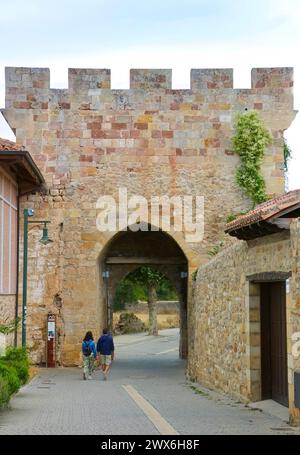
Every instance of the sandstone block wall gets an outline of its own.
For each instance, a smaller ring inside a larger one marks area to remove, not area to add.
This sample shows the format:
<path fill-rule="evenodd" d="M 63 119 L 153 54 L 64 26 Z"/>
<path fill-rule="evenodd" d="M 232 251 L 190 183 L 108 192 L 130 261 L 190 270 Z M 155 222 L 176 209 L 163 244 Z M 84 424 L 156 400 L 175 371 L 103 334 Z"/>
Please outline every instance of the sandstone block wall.
<path fill-rule="evenodd" d="M 291 419 L 299 422 L 299 411 L 294 406 L 293 372 L 300 369 L 299 359 L 292 357 L 292 334 L 300 331 L 299 281 L 300 283 L 299 268 L 296 264 L 299 259 L 299 244 L 300 234 L 299 221 L 292 224 L 291 234 L 287 231 L 247 242 L 241 241 L 226 249 L 205 265 L 199 269 L 194 287 L 189 322 L 189 350 L 188 371 L 191 378 L 217 390 L 223 391 L 238 399 L 255 401 L 261 399 L 260 346 L 260 300 L 259 285 L 251 283 L 248 277 L 254 274 L 265 272 L 284 272 L 291 273 L 290 284 L 287 291 L 287 332 L 289 399 Z"/>
<path fill-rule="evenodd" d="M 0 324 L 4 324 L 2 325 L 8 324 L 15 320 L 15 314 L 16 296 L 14 295 L 0 295 Z M 14 340 L 14 336 L 13 334 L 9 334 L 3 337 L 3 341 L 5 337 L 5 344 L 8 345 L 12 345 Z"/>
<path fill-rule="evenodd" d="M 191 88 L 187 90 L 173 90 L 171 73 L 169 69 L 146 70 L 135 69 L 130 71 L 130 90 L 111 90 L 110 85 L 110 69 L 69 69 L 69 85 L 67 89 L 50 89 L 50 74 L 48 68 L 6 68 L 6 100 L 3 114 L 16 134 L 17 142 L 25 146 L 45 176 L 47 187 L 42 195 L 23 197 L 22 207 L 34 207 L 36 219 L 51 219 L 50 234 L 54 242 L 45 247 L 38 244 L 40 233 L 38 227 L 31 226 L 29 247 L 28 320 L 28 340 L 37 346 L 35 361 L 42 361 L 45 356 L 45 323 L 48 311 L 59 312 L 62 321 L 61 350 L 64 364 L 78 363 L 81 339 L 85 330 L 91 329 L 98 333 L 105 317 L 105 294 L 101 277 L 103 251 L 114 234 L 98 232 L 96 228 L 96 200 L 103 195 L 117 196 L 119 187 L 127 187 L 128 195 L 139 194 L 149 199 L 153 195 L 200 195 L 205 197 L 205 229 L 203 243 L 186 243 L 184 233 L 171 233 L 187 256 L 190 272 L 208 259 L 207 252 L 222 237 L 226 217 L 234 207 L 241 211 L 251 205 L 235 186 L 234 177 L 239 158 L 233 155 L 231 141 L 235 113 L 253 109 L 259 110 L 274 138 L 273 144 L 268 148 L 263 165 L 263 172 L 267 180 L 267 190 L 271 195 L 283 192 L 284 188 L 282 145 L 284 129 L 288 128 L 295 114 L 293 110 L 293 70 L 289 68 L 252 69 L 252 89 L 233 89 L 233 71 L 229 69 L 196 69 L 191 71 Z M 60 295 L 60 309 L 55 303 Z"/>

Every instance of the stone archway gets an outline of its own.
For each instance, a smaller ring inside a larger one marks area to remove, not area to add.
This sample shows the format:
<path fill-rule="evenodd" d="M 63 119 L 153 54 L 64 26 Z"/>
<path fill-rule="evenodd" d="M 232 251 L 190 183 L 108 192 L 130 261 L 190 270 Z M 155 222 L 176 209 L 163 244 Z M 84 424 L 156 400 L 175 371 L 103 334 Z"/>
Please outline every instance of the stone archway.
<path fill-rule="evenodd" d="M 140 231 L 134 232 L 130 230 L 117 233 L 111 240 L 100 257 L 99 268 L 104 283 L 102 295 L 100 299 L 101 311 L 106 325 L 111 326 L 112 321 L 113 301 L 117 286 L 122 279 L 129 273 L 142 265 L 152 266 L 157 270 L 161 271 L 171 282 L 176 290 L 179 297 L 180 305 L 180 339 L 179 354 L 181 358 L 186 358 L 188 351 L 187 311 L 188 291 L 187 281 L 188 277 L 188 261 L 182 250 L 174 239 L 169 235 L 160 230 L 152 231 L 150 229 L 147 231 Z"/>

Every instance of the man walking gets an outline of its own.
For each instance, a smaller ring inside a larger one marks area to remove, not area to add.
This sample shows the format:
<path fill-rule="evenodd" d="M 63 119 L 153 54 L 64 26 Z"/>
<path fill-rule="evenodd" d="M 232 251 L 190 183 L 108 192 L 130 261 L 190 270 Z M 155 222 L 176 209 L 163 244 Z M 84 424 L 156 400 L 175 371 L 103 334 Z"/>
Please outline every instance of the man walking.
<path fill-rule="evenodd" d="M 100 357 L 100 362 L 102 370 L 104 380 L 108 380 L 107 379 L 108 372 L 110 368 L 111 362 L 114 358 L 114 346 L 113 337 L 109 334 L 107 329 L 103 329 L 103 333 L 101 337 L 99 339 L 97 343 L 97 352 Z"/>

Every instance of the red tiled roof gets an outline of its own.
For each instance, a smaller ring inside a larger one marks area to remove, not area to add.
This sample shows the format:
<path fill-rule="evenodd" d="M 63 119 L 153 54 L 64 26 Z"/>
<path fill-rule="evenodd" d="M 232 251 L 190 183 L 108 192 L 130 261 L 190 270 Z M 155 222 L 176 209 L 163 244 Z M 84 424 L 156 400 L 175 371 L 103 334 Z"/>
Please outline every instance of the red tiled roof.
<path fill-rule="evenodd" d="M 3 151 L 17 151 L 24 150 L 24 147 L 20 145 L 6 139 L 0 138 L 0 152 Z"/>
<path fill-rule="evenodd" d="M 3 167 L 11 172 L 18 179 L 19 193 L 21 195 L 39 189 L 45 182 L 44 178 L 36 164 L 34 162 L 29 152 L 22 146 L 6 139 L 0 138 L 0 167 Z"/>
<path fill-rule="evenodd" d="M 298 204 L 300 204 L 300 188 L 286 193 L 273 199 L 259 205 L 257 207 L 246 214 L 239 217 L 226 225 L 225 232 L 229 233 L 261 221 L 266 221 L 287 209 L 292 208 Z"/>

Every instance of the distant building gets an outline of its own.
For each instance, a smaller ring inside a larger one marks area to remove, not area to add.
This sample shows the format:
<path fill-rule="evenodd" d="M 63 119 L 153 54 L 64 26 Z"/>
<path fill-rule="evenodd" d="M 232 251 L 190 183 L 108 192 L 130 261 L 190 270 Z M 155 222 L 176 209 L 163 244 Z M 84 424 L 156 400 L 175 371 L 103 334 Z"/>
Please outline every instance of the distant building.
<path fill-rule="evenodd" d="M 34 191 L 41 187 L 44 181 L 43 177 L 30 155 L 30 154 L 21 147 L 14 143 L 4 139 L 0 139 L 0 324 L 8 323 L 14 320 L 18 314 L 17 304 L 18 258 L 19 197 Z"/>

